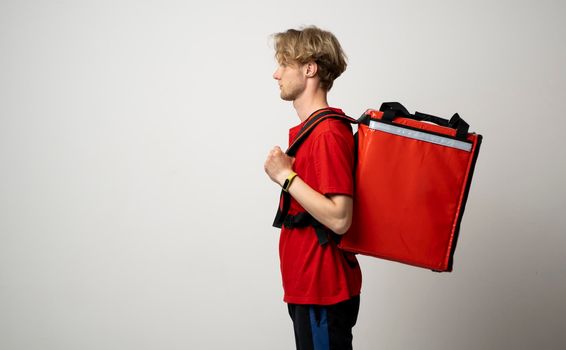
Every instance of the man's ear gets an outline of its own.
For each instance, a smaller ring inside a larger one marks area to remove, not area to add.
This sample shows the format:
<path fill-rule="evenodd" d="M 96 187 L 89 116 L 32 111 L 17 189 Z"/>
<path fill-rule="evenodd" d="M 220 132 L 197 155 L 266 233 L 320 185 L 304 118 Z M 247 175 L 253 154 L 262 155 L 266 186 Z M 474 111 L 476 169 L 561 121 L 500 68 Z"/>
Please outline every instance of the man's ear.
<path fill-rule="evenodd" d="M 311 61 L 305 64 L 305 75 L 308 77 L 313 77 L 316 75 L 318 67 L 316 63 L 317 62 Z"/>

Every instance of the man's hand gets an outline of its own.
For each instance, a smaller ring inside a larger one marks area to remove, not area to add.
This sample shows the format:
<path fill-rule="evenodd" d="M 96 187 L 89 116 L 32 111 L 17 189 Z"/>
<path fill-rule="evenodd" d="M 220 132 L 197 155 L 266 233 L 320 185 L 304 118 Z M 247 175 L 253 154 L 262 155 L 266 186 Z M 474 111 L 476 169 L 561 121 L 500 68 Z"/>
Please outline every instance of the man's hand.
<path fill-rule="evenodd" d="M 292 168 L 295 158 L 287 156 L 281 149 L 279 146 L 275 146 L 269 153 L 265 162 L 264 167 L 265 171 L 270 178 L 275 182 L 282 186 L 284 182 L 291 172 Z"/>

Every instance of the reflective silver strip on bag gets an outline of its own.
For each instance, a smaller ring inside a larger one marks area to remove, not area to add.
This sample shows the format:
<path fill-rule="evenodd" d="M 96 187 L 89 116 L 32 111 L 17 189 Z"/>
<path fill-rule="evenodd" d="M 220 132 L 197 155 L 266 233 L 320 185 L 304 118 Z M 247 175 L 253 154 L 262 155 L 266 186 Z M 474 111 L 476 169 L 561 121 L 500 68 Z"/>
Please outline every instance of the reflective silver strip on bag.
<path fill-rule="evenodd" d="M 473 144 L 449 138 L 405 128 L 372 120 L 369 124 L 369 129 L 378 130 L 392 134 L 419 140 L 466 151 L 470 152 Z"/>

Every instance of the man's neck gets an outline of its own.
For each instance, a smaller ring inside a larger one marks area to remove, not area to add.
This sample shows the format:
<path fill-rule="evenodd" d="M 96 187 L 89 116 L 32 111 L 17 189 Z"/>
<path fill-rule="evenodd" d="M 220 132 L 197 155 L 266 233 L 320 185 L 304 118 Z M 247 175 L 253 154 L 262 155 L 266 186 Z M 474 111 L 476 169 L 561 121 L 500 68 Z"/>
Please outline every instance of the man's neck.
<path fill-rule="evenodd" d="M 319 92 L 311 96 L 303 96 L 293 101 L 293 105 L 301 122 L 304 122 L 311 114 L 317 110 L 322 108 L 326 108 L 329 106 L 327 100 L 325 91 L 317 91 Z"/>

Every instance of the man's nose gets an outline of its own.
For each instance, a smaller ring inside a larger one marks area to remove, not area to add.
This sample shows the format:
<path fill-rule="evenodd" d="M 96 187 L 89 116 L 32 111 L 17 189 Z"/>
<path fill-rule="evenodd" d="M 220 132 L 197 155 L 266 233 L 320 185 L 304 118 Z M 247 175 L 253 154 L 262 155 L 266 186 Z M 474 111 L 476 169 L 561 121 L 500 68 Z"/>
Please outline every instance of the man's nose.
<path fill-rule="evenodd" d="M 272 76 L 273 76 L 274 79 L 279 80 L 280 77 L 279 72 L 279 68 L 277 68 L 274 72 Z"/>

